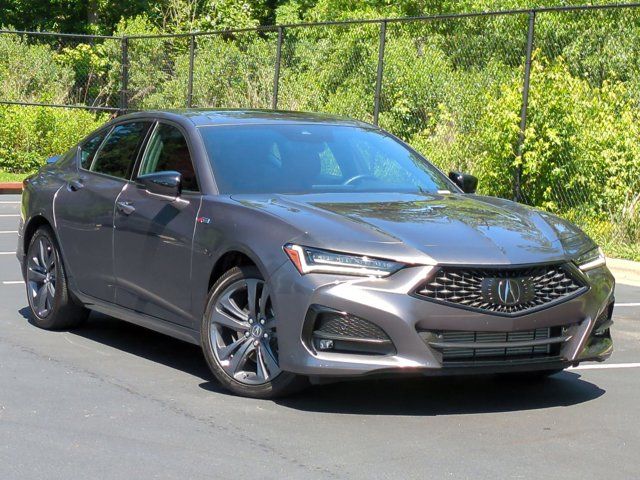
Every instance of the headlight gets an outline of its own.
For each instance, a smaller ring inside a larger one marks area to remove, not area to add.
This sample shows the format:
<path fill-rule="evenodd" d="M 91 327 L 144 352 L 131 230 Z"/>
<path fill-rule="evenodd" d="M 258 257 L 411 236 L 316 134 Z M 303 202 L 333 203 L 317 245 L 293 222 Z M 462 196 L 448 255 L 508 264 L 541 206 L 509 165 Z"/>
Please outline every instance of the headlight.
<path fill-rule="evenodd" d="M 364 256 L 360 256 L 335 252 L 290 244 L 284 245 L 284 251 L 301 274 L 316 272 L 323 273 L 330 273 L 361 276 L 373 276 L 382 277 L 387 276 L 395 272 L 405 265 L 397 262 Z"/>
<path fill-rule="evenodd" d="M 599 247 L 597 247 L 577 257 L 574 261 L 577 265 L 582 271 L 586 271 L 605 265 L 606 263 L 605 255 Z"/>

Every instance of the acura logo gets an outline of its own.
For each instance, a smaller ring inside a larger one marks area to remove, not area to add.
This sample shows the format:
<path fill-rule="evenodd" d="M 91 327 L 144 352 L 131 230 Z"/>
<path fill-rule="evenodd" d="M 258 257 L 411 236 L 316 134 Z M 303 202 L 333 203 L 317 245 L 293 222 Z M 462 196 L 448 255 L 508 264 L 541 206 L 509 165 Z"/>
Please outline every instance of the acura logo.
<path fill-rule="evenodd" d="M 499 301 L 504 305 L 514 305 L 519 303 L 522 295 L 522 284 L 521 280 L 508 278 L 506 279 L 501 279 L 497 285 L 497 293 Z"/>

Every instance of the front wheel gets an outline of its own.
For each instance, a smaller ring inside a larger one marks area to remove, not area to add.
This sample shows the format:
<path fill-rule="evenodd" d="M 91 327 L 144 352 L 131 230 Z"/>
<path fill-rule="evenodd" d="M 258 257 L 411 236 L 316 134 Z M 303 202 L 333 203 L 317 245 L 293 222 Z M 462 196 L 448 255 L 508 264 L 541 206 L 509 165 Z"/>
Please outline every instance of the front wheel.
<path fill-rule="evenodd" d="M 282 371 L 279 366 L 278 355 L 277 317 L 273 309 L 268 285 L 256 267 L 245 267 L 230 268 L 212 287 L 201 327 L 201 341 L 204 354 L 210 369 L 223 386 L 238 395 L 256 398 L 273 398 L 291 393 L 305 385 L 306 379 L 291 373 Z"/>

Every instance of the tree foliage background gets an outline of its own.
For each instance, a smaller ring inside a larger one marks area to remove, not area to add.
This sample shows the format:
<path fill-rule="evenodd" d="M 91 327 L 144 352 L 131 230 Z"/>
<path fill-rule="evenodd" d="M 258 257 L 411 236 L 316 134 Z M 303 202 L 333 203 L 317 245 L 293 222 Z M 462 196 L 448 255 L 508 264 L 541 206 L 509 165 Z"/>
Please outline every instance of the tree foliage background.
<path fill-rule="evenodd" d="M 613 254 L 640 259 L 640 19 L 640 8 L 582 12 L 545 12 L 537 15 L 528 121 L 522 156 L 517 149 L 528 14 L 388 24 L 379 124 L 417 148 L 444 170 L 456 168 L 479 175 L 482 193 L 512 197 L 514 170 L 522 168 L 525 201 L 575 220 Z M 3 28 L 120 35 L 190 32 L 331 20 L 395 17 L 535 7 L 540 3 L 524 0 L 258 0 L 254 1 L 224 0 L 0 0 L 0 24 Z M 279 85 L 278 108 L 333 112 L 372 121 L 380 26 L 376 23 L 285 29 Z M 46 103 L 117 106 L 120 98 L 121 44 L 119 39 L 94 41 L 0 35 L 0 99 Z M 192 103 L 199 107 L 271 107 L 276 38 L 275 31 L 197 36 Z M 79 110 L 0 106 L 0 170 L 31 173 L 48 154 L 61 153 L 108 117 Z M 189 37 L 159 39 L 137 38 L 129 40 L 129 106 L 133 108 L 185 107 L 189 69 Z"/>

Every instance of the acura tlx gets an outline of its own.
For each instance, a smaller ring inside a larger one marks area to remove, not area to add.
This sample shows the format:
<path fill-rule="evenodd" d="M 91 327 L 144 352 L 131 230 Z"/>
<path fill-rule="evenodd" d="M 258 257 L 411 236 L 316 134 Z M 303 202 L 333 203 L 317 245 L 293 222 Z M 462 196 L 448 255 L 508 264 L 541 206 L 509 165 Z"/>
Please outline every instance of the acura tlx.
<path fill-rule="evenodd" d="M 557 216 L 511 201 L 476 194 L 477 178 L 460 172 L 442 173 L 408 145 L 373 125 L 334 116 L 277 111 L 191 110 L 139 112 L 115 118 L 61 156 L 53 158 L 25 182 L 17 255 L 22 267 L 33 324 L 46 329 L 77 328 L 94 310 L 200 345 L 213 375 L 233 393 L 265 399 L 293 392 L 308 383 L 373 375 L 434 375 L 505 373 L 542 377 L 587 360 L 603 361 L 610 356 L 614 280 L 597 245 L 577 227 Z"/>

